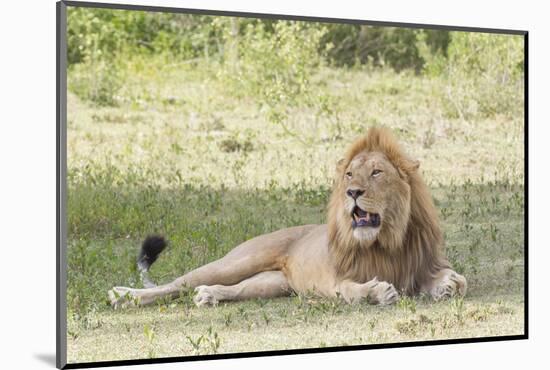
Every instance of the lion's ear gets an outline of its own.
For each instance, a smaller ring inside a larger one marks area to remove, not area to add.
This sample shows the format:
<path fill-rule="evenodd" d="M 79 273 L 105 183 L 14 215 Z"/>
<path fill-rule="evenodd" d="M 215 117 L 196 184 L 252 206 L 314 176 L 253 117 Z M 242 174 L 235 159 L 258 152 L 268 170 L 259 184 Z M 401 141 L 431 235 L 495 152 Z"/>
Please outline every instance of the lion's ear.
<path fill-rule="evenodd" d="M 410 172 L 416 172 L 418 169 L 420 165 L 420 162 L 417 160 L 413 160 L 415 159 L 407 161 L 410 163 Z"/>
<path fill-rule="evenodd" d="M 341 159 L 337 161 L 336 169 L 337 173 L 344 173 L 342 172 L 346 169 L 345 168 L 346 163 L 345 158 L 341 158 Z"/>
<path fill-rule="evenodd" d="M 403 158 L 399 161 L 397 168 L 399 173 L 402 178 L 406 178 L 417 171 L 420 165 L 420 163 L 418 160 Z"/>

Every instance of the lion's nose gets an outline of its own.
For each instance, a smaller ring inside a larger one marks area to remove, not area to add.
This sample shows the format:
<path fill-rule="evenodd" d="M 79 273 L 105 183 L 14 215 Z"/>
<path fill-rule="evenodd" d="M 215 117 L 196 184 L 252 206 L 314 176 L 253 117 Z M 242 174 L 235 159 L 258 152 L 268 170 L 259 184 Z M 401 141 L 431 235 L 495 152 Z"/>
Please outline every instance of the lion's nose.
<path fill-rule="evenodd" d="M 360 196 L 366 192 L 364 190 L 356 189 L 348 189 L 346 192 L 346 194 L 355 200 Z"/>

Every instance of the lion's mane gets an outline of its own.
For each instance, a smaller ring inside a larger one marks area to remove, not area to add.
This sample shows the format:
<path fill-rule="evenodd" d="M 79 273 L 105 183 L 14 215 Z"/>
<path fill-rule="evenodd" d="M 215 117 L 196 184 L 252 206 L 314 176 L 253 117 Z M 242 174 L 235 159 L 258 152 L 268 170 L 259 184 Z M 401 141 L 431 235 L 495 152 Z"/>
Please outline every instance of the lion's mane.
<path fill-rule="evenodd" d="M 339 277 L 364 282 L 376 277 L 380 280 L 391 282 L 405 294 L 416 294 L 422 285 L 431 280 L 436 272 L 449 266 L 442 252 L 443 240 L 438 218 L 429 190 L 418 171 L 418 162 L 411 159 L 404 153 L 389 130 L 385 128 L 374 127 L 369 129 L 367 135 L 356 140 L 348 149 L 345 156 L 338 164 L 336 178 L 328 208 L 328 233 L 330 254 Z M 385 211 L 383 223 L 376 242 L 372 245 L 366 247 L 354 238 L 349 216 L 344 207 L 344 171 L 352 159 L 363 151 L 369 152 L 376 151 L 383 153 L 398 171 L 401 178 L 409 185 L 404 192 L 403 186 L 395 186 L 396 193 L 390 206 Z"/>

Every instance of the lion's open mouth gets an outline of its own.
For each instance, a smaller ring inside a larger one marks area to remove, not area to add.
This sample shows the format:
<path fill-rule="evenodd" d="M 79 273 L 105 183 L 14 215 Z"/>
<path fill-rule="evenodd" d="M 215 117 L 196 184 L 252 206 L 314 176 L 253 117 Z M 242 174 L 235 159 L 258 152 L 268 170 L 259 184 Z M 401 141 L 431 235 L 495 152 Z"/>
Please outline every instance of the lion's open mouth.
<path fill-rule="evenodd" d="M 352 219 L 352 228 L 363 227 L 376 227 L 380 226 L 380 215 L 376 213 L 372 213 L 365 211 L 356 205 L 353 210 L 351 215 Z"/>

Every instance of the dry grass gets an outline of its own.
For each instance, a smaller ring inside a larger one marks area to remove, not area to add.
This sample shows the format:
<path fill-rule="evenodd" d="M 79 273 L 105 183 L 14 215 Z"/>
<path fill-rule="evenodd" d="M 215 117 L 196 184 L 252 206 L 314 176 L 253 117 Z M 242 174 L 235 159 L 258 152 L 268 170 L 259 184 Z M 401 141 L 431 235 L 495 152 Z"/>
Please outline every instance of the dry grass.
<path fill-rule="evenodd" d="M 510 335 L 523 334 L 523 300 L 507 295 L 484 298 L 466 299 L 459 309 L 455 301 L 435 303 L 426 301 L 418 302 L 414 313 L 396 306 L 383 308 L 364 305 L 350 306 L 321 299 L 308 299 L 309 303 L 302 303 L 296 298 L 223 304 L 215 308 L 199 309 L 186 306 L 182 304 L 162 305 L 135 310 L 97 313 L 97 327 L 74 334 L 76 338 L 70 338 L 68 358 L 72 361 L 84 362 L 105 359 L 117 360 L 154 357 L 185 356 L 201 354 L 243 352 L 372 344 Z M 154 333 L 154 340 L 149 340 L 143 330 L 148 326 Z M 219 339 L 218 346 L 212 343 L 215 333 Z M 192 344 L 202 337 L 197 347 Z"/>

